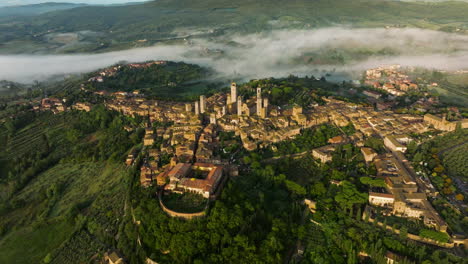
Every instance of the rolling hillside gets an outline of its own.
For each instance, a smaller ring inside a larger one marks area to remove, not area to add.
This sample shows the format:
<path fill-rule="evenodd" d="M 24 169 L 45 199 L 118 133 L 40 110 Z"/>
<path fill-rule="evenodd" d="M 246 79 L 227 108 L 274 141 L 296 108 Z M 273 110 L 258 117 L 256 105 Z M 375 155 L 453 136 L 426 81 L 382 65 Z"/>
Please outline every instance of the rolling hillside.
<path fill-rule="evenodd" d="M 249 0 L 210 0 L 200 1 L 178 0 L 161 0 L 136 5 L 124 6 L 89 6 L 46 13 L 38 16 L 17 19 L 13 22 L 0 23 L 0 31 L 4 33 L 0 37 L 0 53 L 20 53 L 21 51 L 13 48 L 23 45 L 41 46 L 44 50 L 48 50 L 50 44 L 45 36 L 56 33 L 92 31 L 96 34 L 83 40 L 87 44 L 77 49 L 68 49 L 67 52 L 86 51 L 96 52 L 148 45 L 165 40 L 196 35 L 211 36 L 235 32 L 248 33 L 278 28 L 313 28 L 326 26 L 349 25 L 360 27 L 382 27 L 387 26 L 428 28 L 438 30 L 464 32 L 468 27 L 468 3 L 460 2 L 450 2 L 436 3 L 359 0 L 354 1 L 338 0 L 329 1 L 321 0 L 296 0 L 292 1 L 270 0 L 253 1 Z"/>
<path fill-rule="evenodd" d="M 42 14 L 48 12 L 60 10 L 70 9 L 72 8 L 84 6 L 84 4 L 60 3 L 51 2 L 49 3 L 36 4 L 28 5 L 14 6 L 0 7 L 0 19 L 7 17 L 13 18 L 17 18 L 20 16 L 32 16 Z"/>

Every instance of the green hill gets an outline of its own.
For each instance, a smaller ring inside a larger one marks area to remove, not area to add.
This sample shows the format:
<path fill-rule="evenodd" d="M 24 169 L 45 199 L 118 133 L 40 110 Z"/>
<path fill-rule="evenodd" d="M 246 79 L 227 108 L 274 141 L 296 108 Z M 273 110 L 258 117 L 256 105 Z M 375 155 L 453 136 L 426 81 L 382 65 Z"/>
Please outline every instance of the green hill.
<path fill-rule="evenodd" d="M 171 100 L 182 99 L 186 99 L 192 97 L 196 98 L 203 93 L 208 93 L 217 86 L 205 80 L 210 77 L 213 73 L 210 69 L 204 68 L 197 65 L 180 62 L 167 62 L 161 65 L 155 64 L 148 67 L 136 68 L 126 65 L 122 66 L 115 75 L 105 78 L 105 82 L 94 82 L 88 83 L 87 88 L 94 91 L 101 90 L 106 90 L 110 92 L 122 91 L 131 92 L 138 90 L 147 96 L 151 96 L 163 99 L 171 98 Z M 98 75 L 95 71 L 90 77 Z"/>
<path fill-rule="evenodd" d="M 464 32 L 468 27 L 468 3 L 460 2 L 447 2 L 437 3 L 361 0 L 352 1 L 342 0 L 327 1 L 323 0 L 296 0 L 292 1 L 266 0 L 253 1 L 249 0 L 210 0 L 200 1 L 178 0 L 161 0 L 136 5 L 124 6 L 90 6 L 52 12 L 37 16 L 18 19 L 0 24 L 0 31 L 4 33 L 0 37 L 0 52 L 24 52 L 14 47 L 33 44 L 47 50 L 51 45 L 44 36 L 53 33 L 92 31 L 97 34 L 83 39 L 84 44 L 78 49 L 68 49 L 67 52 L 88 51 L 95 52 L 153 44 L 165 40 L 196 35 L 211 36 L 236 32 L 249 33 L 278 28 L 313 28 L 326 26 L 351 25 L 360 27 L 407 26 L 449 31 L 458 29 Z"/>
<path fill-rule="evenodd" d="M 84 6 L 84 4 L 61 3 L 49 2 L 50 3 L 45 3 L 28 5 L 14 6 L 0 7 L 0 18 L 11 17 L 26 16 L 30 16 L 37 15 L 52 11 L 69 9 L 77 7 Z"/>
<path fill-rule="evenodd" d="M 54 115 L 50 113 L 32 113 L 27 110 L 19 110 L 17 115 L 0 124 L 0 263 L 41 263 L 46 256 L 52 261 L 46 263 L 86 263 L 94 254 L 103 253 L 104 248 L 111 247 L 107 244 L 118 232 L 119 220 L 123 213 L 128 186 L 126 183 L 131 175 L 131 171 L 125 167 L 121 160 L 132 145 L 131 136 L 123 128 L 124 124 L 129 121 L 116 113 L 108 111 L 101 107 L 97 107 L 89 112 L 70 111 Z"/>
<path fill-rule="evenodd" d="M 12 231 L 0 239 L 0 263 L 40 263 L 48 252 L 55 258 L 59 258 L 63 260 L 62 251 L 67 252 L 72 245 L 65 243 L 68 239 L 80 238 L 83 234 L 78 225 L 74 225 L 72 211 L 85 205 L 89 206 L 86 210 L 86 217 L 92 219 L 92 225 L 97 229 L 104 229 L 115 234 L 118 216 L 122 215 L 125 193 L 123 179 L 127 174 L 122 164 L 111 163 L 84 162 L 76 164 L 64 163 L 56 165 L 40 175 L 12 199 L 11 203 L 18 203 L 22 205 L 2 215 L 0 226 L 11 227 Z M 86 245 L 87 252 L 83 252 L 78 258 L 73 260 L 75 264 L 81 259 L 83 263 L 100 250 L 99 245 Z M 55 263 L 72 263 L 68 260 Z"/>

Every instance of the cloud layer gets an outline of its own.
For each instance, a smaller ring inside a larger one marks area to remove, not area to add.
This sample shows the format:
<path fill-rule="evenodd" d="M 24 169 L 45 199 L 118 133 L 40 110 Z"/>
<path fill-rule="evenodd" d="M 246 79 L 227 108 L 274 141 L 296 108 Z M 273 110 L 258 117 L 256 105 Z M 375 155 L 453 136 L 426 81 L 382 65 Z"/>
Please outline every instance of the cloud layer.
<path fill-rule="evenodd" d="M 227 77 L 235 75 L 246 78 L 281 77 L 291 74 L 300 75 L 316 75 L 328 71 L 342 72 L 351 76 L 367 68 L 388 64 L 397 64 L 445 70 L 468 69 L 468 36 L 420 29 L 362 29 L 340 28 L 325 28 L 316 30 L 283 30 L 243 36 L 239 35 L 221 39 L 211 40 L 196 39 L 185 45 L 164 45 L 98 54 L 58 55 L 0 55 L 0 79 L 30 83 L 36 80 L 44 80 L 52 76 L 82 73 L 88 72 L 114 64 L 120 61 L 136 62 L 148 60 L 164 60 L 183 61 L 210 67 Z"/>

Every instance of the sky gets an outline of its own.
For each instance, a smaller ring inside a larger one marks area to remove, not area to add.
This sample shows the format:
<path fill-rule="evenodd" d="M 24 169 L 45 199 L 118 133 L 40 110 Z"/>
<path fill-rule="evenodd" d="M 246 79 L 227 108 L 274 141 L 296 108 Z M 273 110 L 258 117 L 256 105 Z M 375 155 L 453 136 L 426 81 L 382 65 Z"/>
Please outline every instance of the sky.
<path fill-rule="evenodd" d="M 47 2 L 60 2 L 75 3 L 96 4 L 119 4 L 133 2 L 143 2 L 146 0 L 0 0 L 0 7 L 5 6 L 24 5 L 33 4 L 37 4 Z"/>

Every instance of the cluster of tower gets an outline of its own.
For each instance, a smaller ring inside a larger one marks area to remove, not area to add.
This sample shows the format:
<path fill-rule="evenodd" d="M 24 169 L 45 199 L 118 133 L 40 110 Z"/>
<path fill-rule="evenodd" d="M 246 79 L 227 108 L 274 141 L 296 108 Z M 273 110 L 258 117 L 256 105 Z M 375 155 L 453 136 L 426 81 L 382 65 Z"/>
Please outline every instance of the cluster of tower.
<path fill-rule="evenodd" d="M 243 101 L 242 97 L 238 95 L 237 85 L 233 81 L 230 88 L 230 93 L 227 94 L 226 105 L 219 109 L 217 115 L 223 116 L 228 113 L 240 115 L 250 115 L 252 109 L 245 103 Z M 268 108 L 268 98 L 262 98 L 262 88 L 257 88 L 256 101 L 256 114 L 260 117 L 264 118 L 267 116 Z M 199 101 L 194 102 L 194 110 L 195 114 L 202 114 L 206 112 L 206 97 L 202 94 Z M 188 113 L 192 111 L 192 104 L 186 104 L 185 109 Z M 214 119 L 213 118 L 210 114 L 210 119 Z"/>
<path fill-rule="evenodd" d="M 201 95 L 199 101 L 195 101 L 194 105 L 194 109 L 196 115 L 205 113 L 206 109 L 206 96 L 202 95 Z M 185 111 L 188 112 L 192 112 L 192 104 L 187 103 L 186 105 L 185 103 Z"/>
<path fill-rule="evenodd" d="M 250 115 L 250 108 L 243 101 L 241 96 L 238 96 L 236 83 L 231 83 L 231 93 L 227 97 L 227 105 L 229 109 L 236 107 L 236 111 L 237 115 Z M 267 115 L 268 109 L 268 98 L 262 98 L 262 89 L 257 87 L 256 106 L 256 114 L 264 119 Z M 230 111 L 234 113 L 234 110 Z"/>

